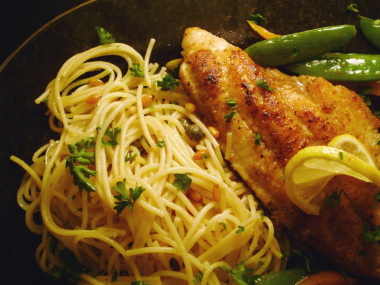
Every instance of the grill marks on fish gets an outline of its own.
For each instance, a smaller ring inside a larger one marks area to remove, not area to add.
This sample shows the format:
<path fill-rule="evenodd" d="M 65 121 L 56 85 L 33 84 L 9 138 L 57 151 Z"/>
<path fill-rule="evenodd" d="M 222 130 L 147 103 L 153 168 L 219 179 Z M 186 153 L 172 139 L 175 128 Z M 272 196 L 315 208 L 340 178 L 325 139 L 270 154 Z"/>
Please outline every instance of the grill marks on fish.
<path fill-rule="evenodd" d="M 206 125 L 215 127 L 220 131 L 219 142 L 222 150 L 226 150 L 226 133 L 233 132 L 231 154 L 229 161 L 234 169 L 252 189 L 265 207 L 272 213 L 271 217 L 275 224 L 284 225 L 297 241 L 315 248 L 327 256 L 335 263 L 351 273 L 380 279 L 380 246 L 376 243 L 363 245 L 363 220 L 374 227 L 380 224 L 380 210 L 373 207 L 374 196 L 380 189 L 371 184 L 342 176 L 336 177 L 326 186 L 328 192 L 344 189 L 340 204 L 333 208 L 325 206 L 320 216 L 311 216 L 304 213 L 290 202 L 286 195 L 284 182 L 282 177 L 284 168 L 291 157 L 304 147 L 311 145 L 326 145 L 334 136 L 346 133 L 354 135 L 370 150 L 379 166 L 379 134 L 380 120 L 372 114 L 361 98 L 356 94 L 341 86 L 335 86 L 323 79 L 307 76 L 294 77 L 286 75 L 273 68 L 264 68 L 255 64 L 242 50 L 199 28 L 188 28 L 185 33 L 182 45 L 184 59 L 180 71 L 181 82 L 196 105 L 200 116 Z M 228 124 L 224 116 L 231 111 L 226 102 L 230 98 L 237 103 L 236 113 Z M 268 83 L 274 92 L 262 88 L 256 83 L 260 79 Z M 260 133 L 261 139 L 259 146 L 255 144 L 255 135 Z M 368 254 L 364 256 L 359 253 L 364 251 Z"/>

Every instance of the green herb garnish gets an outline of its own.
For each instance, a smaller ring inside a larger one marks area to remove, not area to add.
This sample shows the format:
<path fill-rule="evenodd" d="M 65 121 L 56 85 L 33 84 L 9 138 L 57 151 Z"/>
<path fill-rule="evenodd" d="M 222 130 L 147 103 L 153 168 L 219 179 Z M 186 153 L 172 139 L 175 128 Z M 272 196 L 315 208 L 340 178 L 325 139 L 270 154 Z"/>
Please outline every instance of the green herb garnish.
<path fill-rule="evenodd" d="M 195 277 L 193 281 L 194 284 L 198 284 L 202 281 L 203 277 L 203 273 L 200 271 L 199 270 Z"/>
<path fill-rule="evenodd" d="M 257 133 L 255 136 L 255 145 L 258 146 L 260 145 L 261 141 L 261 135 Z"/>
<path fill-rule="evenodd" d="M 138 154 L 136 153 L 132 155 L 130 150 L 126 155 L 125 158 L 125 162 L 127 162 L 131 161 L 135 158 L 136 158 Z"/>
<path fill-rule="evenodd" d="M 347 10 L 353 12 L 357 13 L 359 12 L 358 7 L 358 5 L 353 3 L 352 3 L 347 6 Z"/>
<path fill-rule="evenodd" d="M 130 67 L 131 75 L 137 77 L 143 77 L 145 76 L 143 71 L 142 71 L 141 67 L 139 63 L 132 63 L 132 67 Z"/>
<path fill-rule="evenodd" d="M 163 148 L 165 145 L 165 141 L 158 141 L 156 144 L 157 147 Z"/>
<path fill-rule="evenodd" d="M 179 86 L 179 81 L 172 76 L 173 75 L 167 74 L 166 74 L 164 78 L 162 80 L 158 81 L 157 80 L 157 84 L 161 89 L 162 91 L 166 91 L 171 90 L 172 92 L 175 88 L 175 86 Z"/>
<path fill-rule="evenodd" d="M 341 200 L 341 195 L 343 191 L 343 190 L 339 191 L 340 192 L 336 191 L 332 193 L 332 194 L 325 199 L 324 198 L 324 202 L 329 203 L 331 207 L 335 207 L 335 206 L 339 205 L 339 204 Z"/>
<path fill-rule="evenodd" d="M 380 225 L 378 226 L 373 230 L 370 229 L 368 225 L 365 225 L 365 228 L 363 234 L 363 238 L 365 242 L 376 242 L 380 241 Z"/>
<path fill-rule="evenodd" d="M 255 284 L 255 280 L 261 275 L 257 275 L 253 274 L 254 269 L 250 268 L 245 269 L 244 266 L 244 262 L 239 262 L 241 263 L 237 264 L 236 269 L 231 269 L 223 267 L 219 268 L 222 269 L 230 273 L 237 284 L 242 285 Z"/>
<path fill-rule="evenodd" d="M 62 280 L 67 281 L 75 281 L 79 279 L 80 274 L 84 273 L 88 273 L 90 270 L 86 267 L 79 263 L 76 257 L 69 249 L 65 248 L 65 249 L 59 251 L 58 255 L 61 263 L 61 266 L 55 266 L 52 271 L 54 275 Z"/>
<path fill-rule="evenodd" d="M 114 146 L 118 145 L 118 141 L 116 139 L 117 135 L 121 132 L 121 129 L 118 127 L 112 128 L 108 127 L 105 132 L 105 133 L 104 137 L 108 137 L 110 139 L 106 140 L 102 139 L 102 143 L 107 146 Z"/>
<path fill-rule="evenodd" d="M 245 227 L 239 225 L 238 228 L 239 229 L 235 232 L 237 233 L 241 233 L 245 231 Z"/>
<path fill-rule="evenodd" d="M 113 189 L 120 195 L 116 195 L 113 197 L 120 201 L 115 203 L 116 205 L 113 209 L 117 210 L 117 215 L 121 214 L 123 210 L 127 207 L 129 207 L 132 212 L 135 203 L 145 189 L 146 188 L 140 187 L 142 186 L 137 186 L 134 188 L 129 188 L 129 193 L 127 193 L 126 184 L 126 179 L 125 179 L 121 182 L 121 181 L 117 182 L 115 187 L 114 185 Z"/>
<path fill-rule="evenodd" d="M 95 27 L 95 28 L 97 32 L 99 37 L 99 41 L 101 45 L 109 44 L 111 43 L 115 43 L 115 39 L 114 36 L 103 28 L 99 27 Z"/>
<path fill-rule="evenodd" d="M 87 165 L 94 165 L 95 161 L 95 154 L 94 150 L 95 144 L 95 138 L 89 137 L 78 142 L 74 145 L 69 144 L 68 146 L 70 154 L 66 160 L 66 167 L 69 167 L 71 173 L 73 177 L 73 181 L 74 185 L 78 186 L 80 191 L 85 190 L 90 193 L 96 191 L 95 187 L 89 180 L 90 176 L 96 176 L 97 172 L 88 168 Z"/>
<path fill-rule="evenodd" d="M 174 180 L 173 185 L 174 186 L 178 189 L 176 190 L 181 190 L 186 191 L 190 189 L 190 186 L 192 182 L 192 180 L 187 174 L 179 173 L 175 173 L 174 175 L 176 179 Z"/>
<path fill-rule="evenodd" d="M 275 90 L 270 87 L 269 86 L 268 82 L 267 82 L 262 79 L 260 79 L 256 81 L 257 85 L 261 88 L 265 89 L 271 92 L 275 92 L 273 91 Z"/>

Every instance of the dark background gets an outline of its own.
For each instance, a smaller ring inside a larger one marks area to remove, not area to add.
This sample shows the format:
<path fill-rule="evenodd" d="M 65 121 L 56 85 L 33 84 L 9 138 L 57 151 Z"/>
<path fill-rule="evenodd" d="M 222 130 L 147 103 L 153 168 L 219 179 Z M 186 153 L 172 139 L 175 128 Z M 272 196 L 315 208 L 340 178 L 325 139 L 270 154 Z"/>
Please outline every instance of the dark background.
<path fill-rule="evenodd" d="M 6 0 L 1 2 L 0 13 L 0 40 L 1 44 L 0 53 L 0 64 L 4 62 L 13 51 L 17 49 L 20 45 L 39 29 L 59 15 L 79 5 L 88 1 L 89 0 Z"/>

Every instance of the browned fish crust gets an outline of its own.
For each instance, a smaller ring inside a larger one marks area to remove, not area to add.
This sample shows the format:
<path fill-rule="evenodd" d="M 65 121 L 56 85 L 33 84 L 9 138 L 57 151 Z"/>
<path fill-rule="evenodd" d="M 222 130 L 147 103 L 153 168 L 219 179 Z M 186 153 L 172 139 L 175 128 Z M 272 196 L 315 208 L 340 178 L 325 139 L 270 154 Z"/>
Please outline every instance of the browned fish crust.
<path fill-rule="evenodd" d="M 344 176 L 335 177 L 327 186 L 327 193 L 343 190 L 340 204 L 335 207 L 324 205 L 319 216 L 308 215 L 291 203 L 286 194 L 283 177 L 283 170 L 291 157 L 304 147 L 312 145 L 325 145 L 337 135 L 348 133 L 358 138 L 371 152 L 376 163 L 380 166 L 378 142 L 380 138 L 378 131 L 380 120 L 373 115 L 360 96 L 342 86 L 335 86 L 323 79 L 307 76 L 296 77 L 287 75 L 274 68 L 264 68 L 255 64 L 244 51 L 199 28 L 190 28 L 185 31 L 182 47 L 184 60 L 180 70 L 181 82 L 197 106 L 199 114 L 206 125 L 216 127 L 220 132 L 219 144 L 225 152 L 227 133 L 232 132 L 232 147 L 229 161 L 233 168 L 252 189 L 263 204 L 272 214 L 272 220 L 278 225 L 284 225 L 292 237 L 300 243 L 315 248 L 352 275 L 368 277 L 380 280 L 380 245 L 375 242 L 367 243 L 363 242 L 363 232 L 366 224 L 373 229 L 380 224 L 380 205 L 374 198 L 380 189 L 372 184 Z M 237 103 L 236 112 L 229 123 L 224 116 L 230 113 L 231 109 L 226 103 L 230 98 Z M 260 87 L 258 80 L 266 81 L 275 92 Z M 256 134 L 261 136 L 260 146 L 255 144 Z"/>

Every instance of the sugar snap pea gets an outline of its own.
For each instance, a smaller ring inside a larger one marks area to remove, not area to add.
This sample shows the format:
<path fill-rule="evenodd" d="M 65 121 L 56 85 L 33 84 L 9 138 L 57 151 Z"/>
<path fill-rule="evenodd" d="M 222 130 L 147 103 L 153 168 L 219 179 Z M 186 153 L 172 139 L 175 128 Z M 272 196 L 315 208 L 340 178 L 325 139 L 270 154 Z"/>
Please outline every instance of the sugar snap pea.
<path fill-rule="evenodd" d="M 364 35 L 373 45 L 379 49 L 380 49 L 380 19 L 375 20 L 365 17 L 361 16 L 360 23 L 360 27 Z"/>
<path fill-rule="evenodd" d="M 352 25 L 340 25 L 320 28 L 282 36 L 258 42 L 246 48 L 245 50 L 252 59 L 258 64 L 266 66 L 277 66 L 297 62 L 323 54 L 334 50 L 346 43 L 356 35 L 356 28 Z"/>
<path fill-rule="evenodd" d="M 380 55 L 364 54 L 350 53 L 352 54 L 334 53 L 327 53 L 311 59 L 296 63 L 285 65 L 284 68 L 296 74 L 312 75 L 313 76 L 322 77 L 328 80 L 337 81 L 371 81 L 380 80 Z"/>

